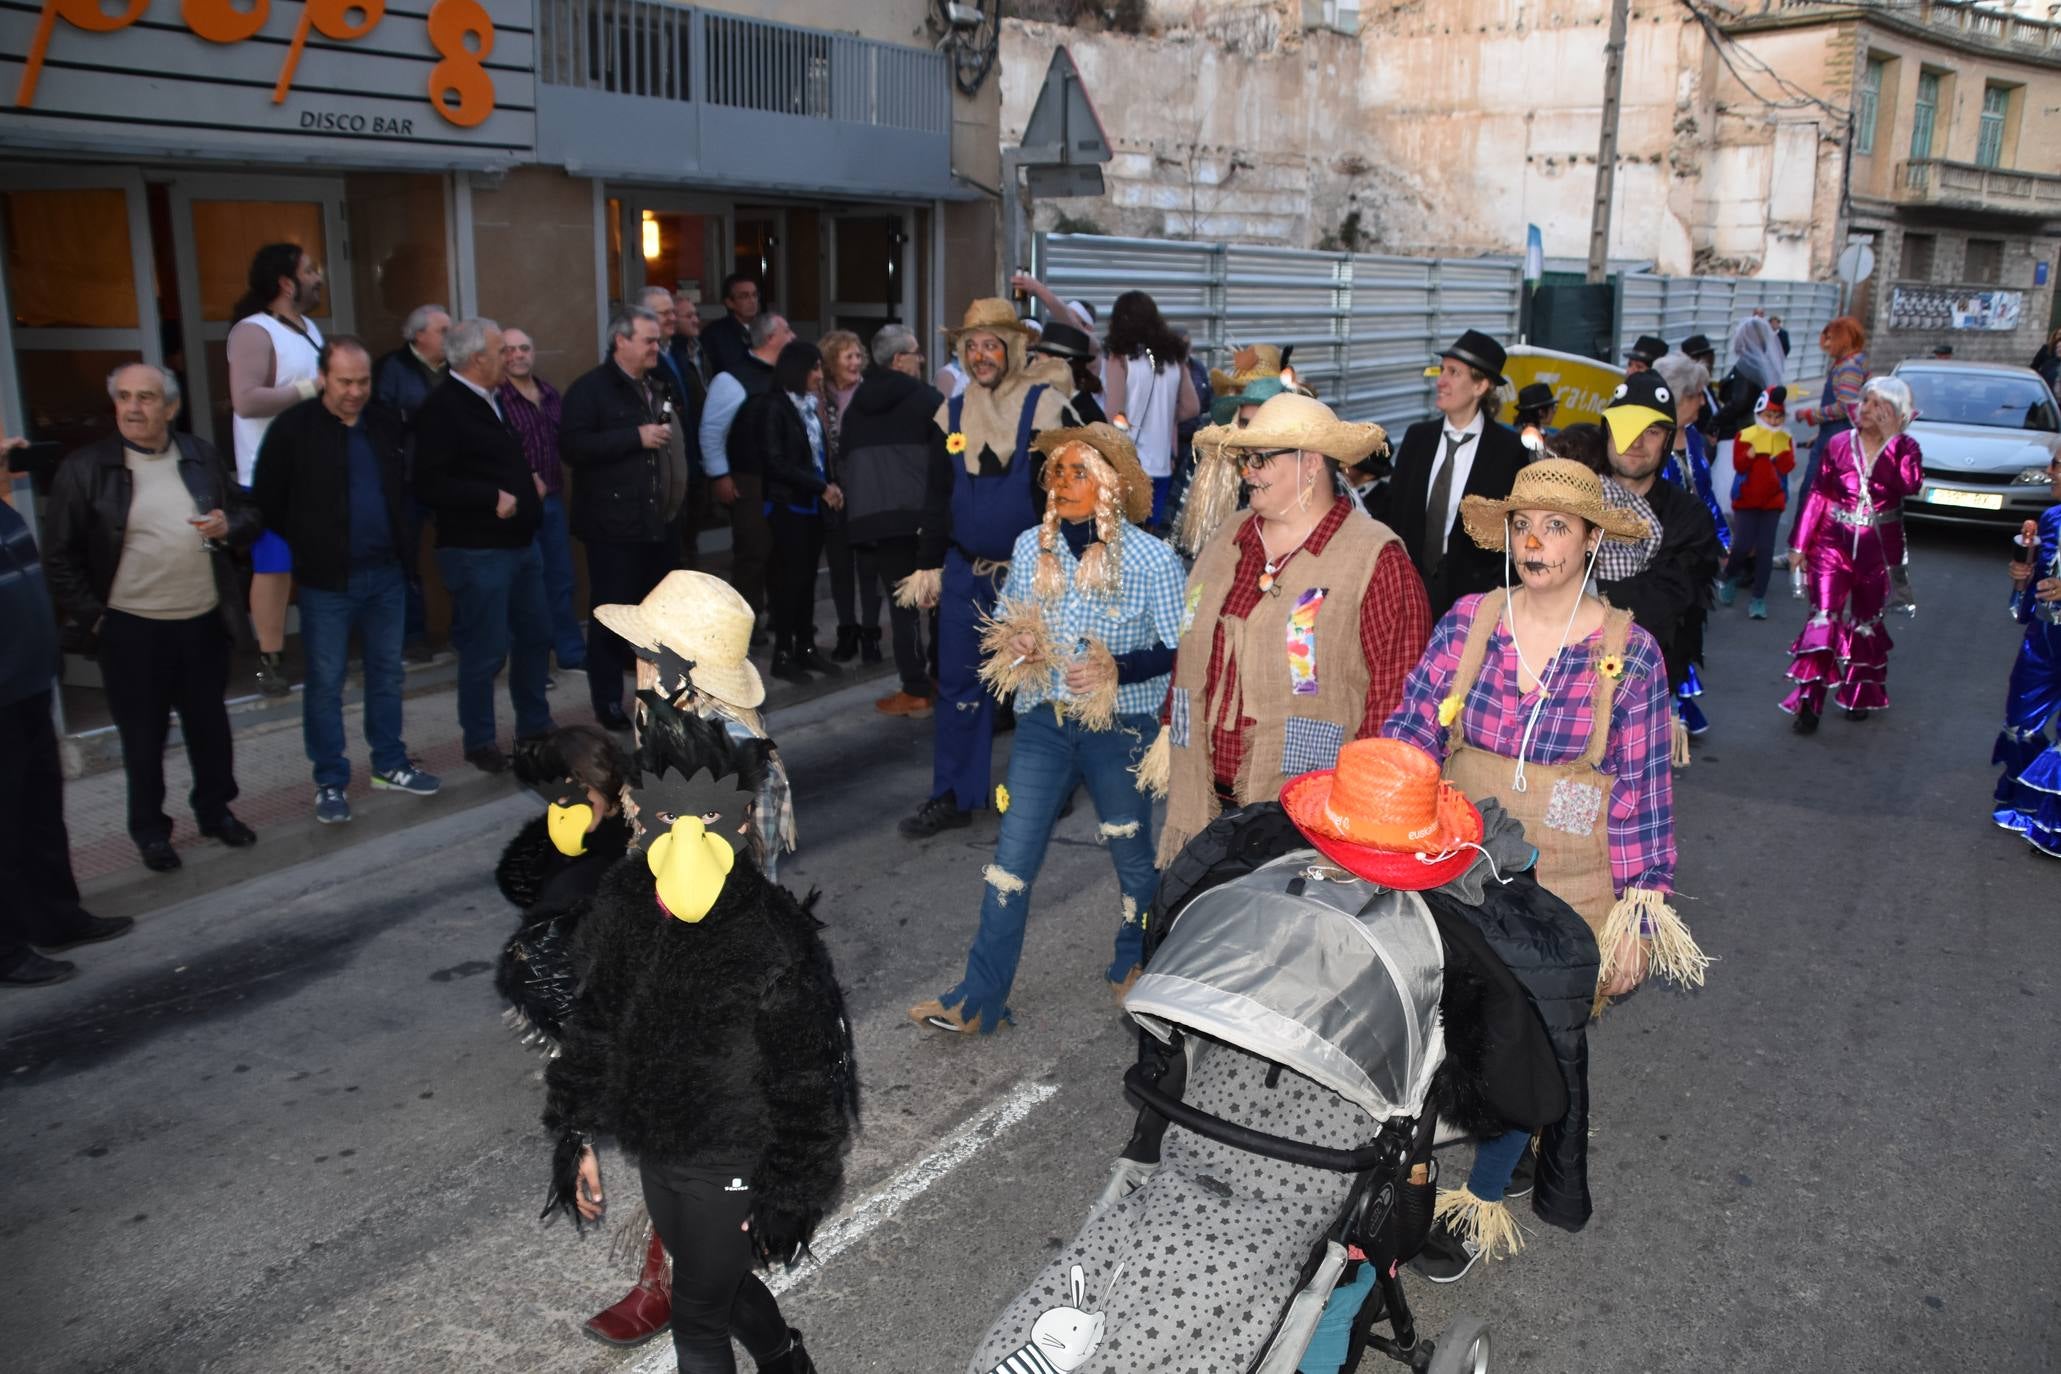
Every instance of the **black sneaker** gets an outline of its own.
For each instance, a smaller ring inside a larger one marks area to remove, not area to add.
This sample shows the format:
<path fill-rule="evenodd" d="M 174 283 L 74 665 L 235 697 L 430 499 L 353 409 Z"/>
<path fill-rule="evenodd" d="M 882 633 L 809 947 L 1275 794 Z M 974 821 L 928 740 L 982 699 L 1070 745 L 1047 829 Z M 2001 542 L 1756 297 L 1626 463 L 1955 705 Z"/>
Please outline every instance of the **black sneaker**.
<path fill-rule="evenodd" d="M 291 681 L 285 669 L 282 653 L 260 653 L 256 676 L 260 692 L 267 697 L 281 698 L 291 694 Z"/>
<path fill-rule="evenodd" d="M 50 951 L 64 951 L 86 944 L 95 943 L 117 938 L 130 932 L 136 923 L 129 917 L 102 918 L 81 912 L 80 922 L 67 931 L 57 941 L 37 941 L 40 948 Z"/>
<path fill-rule="evenodd" d="M 224 812 L 221 818 L 212 826 L 202 826 L 199 831 L 204 837 L 214 839 L 231 848 L 244 848 L 254 845 L 258 838 L 254 831 L 228 812 Z"/>
<path fill-rule="evenodd" d="M 174 871 L 182 867 L 182 861 L 176 850 L 167 839 L 139 844 L 140 857 L 145 866 L 152 871 L 161 873 Z"/>
<path fill-rule="evenodd" d="M 1410 1267 L 1433 1283 L 1446 1284 L 1455 1282 L 1462 1278 L 1480 1258 L 1481 1250 L 1478 1242 L 1454 1234 L 1441 1218 L 1433 1223 L 1422 1250 L 1410 1262 Z"/>
<path fill-rule="evenodd" d="M 770 675 L 777 679 L 798 684 L 806 684 L 812 680 L 811 676 L 794 655 L 776 651 L 772 658 L 769 671 Z"/>
<path fill-rule="evenodd" d="M 629 732 L 633 729 L 630 717 L 619 703 L 608 703 L 595 708 L 596 722 L 604 729 L 612 732 L 623 733 Z"/>
<path fill-rule="evenodd" d="M 958 808 L 952 799 L 945 797 L 935 797 L 924 802 L 913 815 L 900 821 L 897 828 L 904 837 L 915 839 L 928 838 L 944 830 L 968 827 L 971 822 L 971 813 Z"/>
<path fill-rule="evenodd" d="M 33 950 L 24 950 L 12 961 L 0 970 L 0 986 L 30 987 L 50 985 L 73 977 L 77 972 L 77 966 L 69 961 L 49 959 Z"/>
<path fill-rule="evenodd" d="M 843 670 L 824 656 L 812 640 L 796 650 L 793 656 L 793 664 L 802 670 L 828 677 L 840 677 Z"/>
<path fill-rule="evenodd" d="M 1504 1193 L 1505 1200 L 1514 1200 L 1529 1196 L 1534 1189 L 1537 1157 L 1534 1149 L 1528 1145 L 1521 1156 Z"/>
<path fill-rule="evenodd" d="M 1807 708 L 1799 707 L 1792 723 L 1793 732 L 1800 735 L 1810 735 L 1815 733 L 1819 725 L 1818 713 Z"/>
<path fill-rule="evenodd" d="M 465 760 L 481 771 L 490 775 L 497 775 L 506 771 L 510 763 L 497 744 L 489 744 L 466 752 L 464 756 Z"/>

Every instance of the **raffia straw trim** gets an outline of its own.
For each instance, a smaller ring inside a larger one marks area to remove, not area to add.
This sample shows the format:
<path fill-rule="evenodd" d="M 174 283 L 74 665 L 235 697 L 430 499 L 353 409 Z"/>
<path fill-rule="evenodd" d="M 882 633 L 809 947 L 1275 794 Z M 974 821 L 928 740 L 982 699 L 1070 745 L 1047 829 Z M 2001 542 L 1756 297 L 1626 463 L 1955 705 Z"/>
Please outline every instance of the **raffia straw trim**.
<path fill-rule="evenodd" d="M 654 1232 L 646 1203 L 641 1200 L 615 1225 L 608 1253 L 609 1263 L 626 1265 L 634 1272 L 640 1272 Z M 670 1254 L 668 1254 L 668 1271 L 670 1268 Z"/>
<path fill-rule="evenodd" d="M 942 569 L 918 569 L 897 582 L 894 591 L 896 604 L 904 608 L 926 609 L 937 604 L 942 594 L 941 581 Z"/>
<path fill-rule="evenodd" d="M 1156 799 L 1166 799 L 1170 789 L 1171 759 L 1171 743 L 1168 729 L 1162 726 L 1157 736 L 1132 769 L 1136 791 Z"/>
<path fill-rule="evenodd" d="M 1670 761 L 1674 769 L 1685 769 L 1691 765 L 1691 737 L 1686 722 L 1677 716 L 1673 722 L 1671 733 Z"/>
<path fill-rule="evenodd" d="M 1173 533 L 1175 546 L 1192 558 L 1198 556 L 1222 524 L 1236 512 L 1239 482 L 1236 466 L 1225 449 L 1216 447 L 1203 452 L 1192 476 L 1186 497 L 1176 520 Z"/>
<path fill-rule="evenodd" d="M 1650 972 L 1686 988 L 1702 986 L 1712 957 L 1702 951 L 1689 930 L 1662 893 L 1650 889 L 1629 888 L 1613 906 L 1597 938 L 1603 961 L 1599 974 L 1598 989 L 1607 984 L 1615 972 L 1615 952 L 1627 931 L 1641 931 Z"/>
<path fill-rule="evenodd" d="M 1435 1219 L 1444 1223 L 1454 1236 L 1474 1239 L 1485 1259 L 1494 1260 L 1512 1257 L 1523 1249 L 1525 1244 L 1521 1228 L 1505 1201 L 1485 1202 L 1464 1187 L 1439 1190 L 1435 1207 Z"/>
<path fill-rule="evenodd" d="M 1056 656 L 1056 644 L 1037 604 L 1026 602 L 1002 602 L 997 604 L 1002 616 L 985 615 L 980 622 L 980 647 L 985 658 L 979 672 L 980 680 L 999 701 L 1029 684 L 1046 682 Z M 1026 632 L 1034 638 L 1035 648 L 1021 662 L 1009 641 Z"/>
<path fill-rule="evenodd" d="M 1080 657 L 1089 666 L 1100 671 L 1100 684 L 1085 696 L 1075 695 L 1068 705 L 1068 713 L 1090 730 L 1105 731 L 1115 727 L 1118 690 L 1117 670 L 1113 654 L 1101 641 L 1089 639 Z"/>

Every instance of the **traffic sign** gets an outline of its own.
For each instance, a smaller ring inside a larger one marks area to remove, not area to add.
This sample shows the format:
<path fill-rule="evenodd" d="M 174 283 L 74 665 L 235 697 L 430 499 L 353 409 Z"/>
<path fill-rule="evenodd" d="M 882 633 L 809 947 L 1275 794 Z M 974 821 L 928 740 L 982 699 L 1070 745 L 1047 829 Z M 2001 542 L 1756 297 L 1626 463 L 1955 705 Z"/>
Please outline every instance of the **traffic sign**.
<path fill-rule="evenodd" d="M 1109 141 L 1068 50 L 1063 45 L 1055 50 L 1021 140 L 1026 166 L 1041 163 L 1101 164 L 1110 160 L 1112 153 Z M 1035 150 L 1039 154 L 1055 149 L 1051 155 L 1028 156 Z"/>
<path fill-rule="evenodd" d="M 1875 262 L 1873 250 L 1864 242 L 1853 242 L 1843 251 L 1837 261 L 1837 276 L 1843 281 L 1851 285 L 1867 280 L 1871 276 Z"/>

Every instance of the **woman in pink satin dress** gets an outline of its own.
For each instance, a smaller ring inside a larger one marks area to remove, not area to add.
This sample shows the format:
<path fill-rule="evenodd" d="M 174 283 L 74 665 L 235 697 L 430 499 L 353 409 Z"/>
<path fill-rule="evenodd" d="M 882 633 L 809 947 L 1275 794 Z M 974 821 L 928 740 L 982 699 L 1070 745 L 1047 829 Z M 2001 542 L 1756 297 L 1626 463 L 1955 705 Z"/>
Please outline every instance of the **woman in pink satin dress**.
<path fill-rule="evenodd" d="M 1882 622 L 1894 572 L 1905 560 L 1902 502 L 1919 491 L 1923 478 L 1920 446 L 1905 431 L 1915 412 L 1909 385 L 1893 377 L 1877 377 L 1864 386 L 1855 430 L 1834 436 L 1804 498 L 1792 537 L 1790 568 L 1799 570 L 1813 611 L 1791 648 L 1793 659 L 1788 676 L 1796 684 L 1781 706 L 1793 715 L 1795 732 L 1806 735 L 1816 730 L 1828 690 L 1850 720 L 1859 721 L 1888 704 L 1885 682 L 1891 641 Z"/>

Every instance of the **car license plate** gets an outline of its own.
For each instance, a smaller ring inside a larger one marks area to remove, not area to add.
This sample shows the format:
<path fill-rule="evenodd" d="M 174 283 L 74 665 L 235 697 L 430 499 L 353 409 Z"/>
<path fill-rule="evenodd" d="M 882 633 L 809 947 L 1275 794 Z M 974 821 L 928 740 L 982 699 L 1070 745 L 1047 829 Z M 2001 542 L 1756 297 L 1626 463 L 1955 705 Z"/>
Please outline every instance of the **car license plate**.
<path fill-rule="evenodd" d="M 2001 510 L 2003 505 L 2002 493 L 1968 491 L 1927 485 L 1921 490 L 1921 499 L 1928 503 L 1984 510 Z"/>

